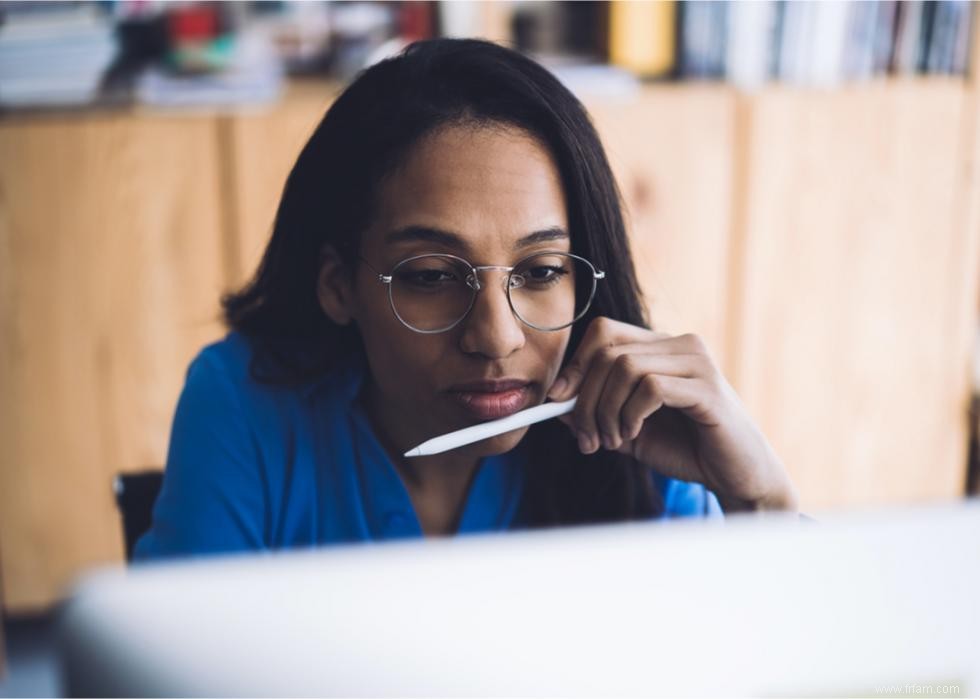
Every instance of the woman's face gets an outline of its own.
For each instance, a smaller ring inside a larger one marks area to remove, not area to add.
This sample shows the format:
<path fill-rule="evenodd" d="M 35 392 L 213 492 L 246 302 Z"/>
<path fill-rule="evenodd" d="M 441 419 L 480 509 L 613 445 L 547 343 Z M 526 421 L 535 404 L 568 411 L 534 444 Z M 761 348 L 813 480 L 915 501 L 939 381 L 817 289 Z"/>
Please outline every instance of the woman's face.
<path fill-rule="evenodd" d="M 534 252 L 571 251 L 564 197 L 557 169 L 548 152 L 526 133 L 509 127 L 457 127 L 441 129 L 415 145 L 399 168 L 388 176 L 379 191 L 377 216 L 362 238 L 361 256 L 375 269 L 386 274 L 405 258 L 431 253 L 449 253 L 476 265 L 511 266 Z M 361 265 L 353 283 L 351 311 L 362 335 L 370 368 L 367 399 L 374 418 L 394 447 L 406 449 L 428 438 L 541 403 L 557 375 L 570 335 L 570 328 L 552 332 L 536 330 L 522 323 L 511 311 L 505 291 L 506 271 L 480 271 L 481 288 L 467 316 L 451 330 L 436 334 L 420 334 L 406 327 L 392 312 L 385 287 L 368 267 Z M 459 456 L 477 457 L 511 450 L 525 434 L 526 428 L 460 449 Z"/>

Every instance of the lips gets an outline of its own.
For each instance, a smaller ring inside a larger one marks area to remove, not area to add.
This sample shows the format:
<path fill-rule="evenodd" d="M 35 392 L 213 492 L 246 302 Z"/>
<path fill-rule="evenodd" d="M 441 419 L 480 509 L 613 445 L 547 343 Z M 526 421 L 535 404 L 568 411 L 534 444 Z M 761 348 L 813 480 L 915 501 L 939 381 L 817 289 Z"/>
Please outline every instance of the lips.
<path fill-rule="evenodd" d="M 508 416 L 527 407 L 531 399 L 530 381 L 516 379 L 503 379 L 469 382 L 455 385 L 450 390 L 450 394 L 467 415 L 477 420 L 491 420 Z"/>

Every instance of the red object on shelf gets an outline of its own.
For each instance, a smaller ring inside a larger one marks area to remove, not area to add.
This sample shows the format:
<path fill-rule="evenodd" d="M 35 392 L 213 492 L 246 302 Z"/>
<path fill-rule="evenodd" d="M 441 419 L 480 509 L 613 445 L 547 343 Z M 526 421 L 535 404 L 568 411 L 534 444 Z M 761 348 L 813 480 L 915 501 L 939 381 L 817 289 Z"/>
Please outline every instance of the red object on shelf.
<path fill-rule="evenodd" d="M 399 35 L 408 42 L 433 38 L 433 24 L 434 16 L 432 4 L 426 1 L 419 0 L 412 2 L 404 2 L 399 6 L 398 23 Z"/>
<path fill-rule="evenodd" d="M 201 6 L 197 7 L 186 7 L 176 8 L 169 13 L 169 24 L 171 39 L 176 43 L 188 41 L 205 41 L 215 38 L 218 33 L 218 15 L 214 8 Z"/>

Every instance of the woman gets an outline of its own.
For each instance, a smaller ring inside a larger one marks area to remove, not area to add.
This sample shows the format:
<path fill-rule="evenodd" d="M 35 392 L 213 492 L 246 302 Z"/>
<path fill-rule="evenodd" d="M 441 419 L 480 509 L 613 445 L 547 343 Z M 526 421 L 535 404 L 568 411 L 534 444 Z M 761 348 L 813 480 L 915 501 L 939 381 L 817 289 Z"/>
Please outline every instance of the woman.
<path fill-rule="evenodd" d="M 205 349 L 191 365 L 175 418 L 164 483 L 150 532 L 137 543 L 138 558 L 678 516 L 710 516 L 733 510 L 796 509 L 796 493 L 783 467 L 696 336 L 671 337 L 648 329 L 632 264 L 616 187 L 601 145 L 583 107 L 549 72 L 516 52 L 477 40 L 435 40 L 411 45 L 403 54 L 366 70 L 336 101 L 305 146 L 287 181 L 268 248 L 252 282 L 223 300 L 229 337 Z M 400 455 L 429 438 L 543 402 L 579 396 L 571 414 L 433 456 L 406 459 Z"/>

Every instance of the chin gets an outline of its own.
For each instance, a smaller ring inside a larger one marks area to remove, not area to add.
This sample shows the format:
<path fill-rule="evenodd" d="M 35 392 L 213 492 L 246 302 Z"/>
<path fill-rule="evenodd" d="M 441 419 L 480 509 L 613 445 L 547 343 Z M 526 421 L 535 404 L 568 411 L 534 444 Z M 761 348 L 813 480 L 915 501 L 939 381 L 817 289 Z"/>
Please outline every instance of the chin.
<path fill-rule="evenodd" d="M 523 427 L 523 428 L 489 438 L 468 446 L 473 456 L 478 457 L 492 456 L 507 453 L 516 447 L 527 433 L 530 427 Z"/>

